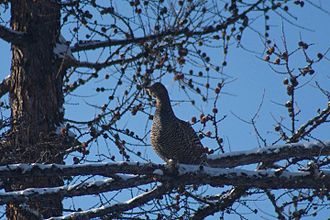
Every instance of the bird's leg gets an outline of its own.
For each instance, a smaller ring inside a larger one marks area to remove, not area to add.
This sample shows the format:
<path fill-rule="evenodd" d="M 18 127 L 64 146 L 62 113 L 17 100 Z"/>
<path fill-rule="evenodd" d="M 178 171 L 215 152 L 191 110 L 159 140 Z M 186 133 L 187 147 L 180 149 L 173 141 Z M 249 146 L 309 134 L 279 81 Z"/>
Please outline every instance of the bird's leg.
<path fill-rule="evenodd" d="M 204 155 L 201 157 L 201 161 L 199 165 L 199 169 L 202 170 L 204 169 L 204 166 L 210 166 L 207 159 L 206 155 Z"/>

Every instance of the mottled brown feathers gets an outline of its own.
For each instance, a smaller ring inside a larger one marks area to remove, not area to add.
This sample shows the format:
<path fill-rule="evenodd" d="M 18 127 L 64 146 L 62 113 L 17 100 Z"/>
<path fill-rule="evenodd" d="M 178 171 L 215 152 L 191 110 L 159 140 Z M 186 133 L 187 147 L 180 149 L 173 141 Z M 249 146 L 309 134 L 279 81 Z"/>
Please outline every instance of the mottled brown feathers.
<path fill-rule="evenodd" d="M 198 137 L 190 124 L 177 118 L 172 109 L 168 93 L 165 87 L 160 83 L 156 83 L 148 88 L 149 93 L 156 98 L 156 110 L 153 118 L 153 122 L 151 130 L 151 143 L 155 151 L 163 160 L 167 161 L 171 159 L 178 163 L 193 164 L 201 164 L 205 159 L 204 149 Z"/>

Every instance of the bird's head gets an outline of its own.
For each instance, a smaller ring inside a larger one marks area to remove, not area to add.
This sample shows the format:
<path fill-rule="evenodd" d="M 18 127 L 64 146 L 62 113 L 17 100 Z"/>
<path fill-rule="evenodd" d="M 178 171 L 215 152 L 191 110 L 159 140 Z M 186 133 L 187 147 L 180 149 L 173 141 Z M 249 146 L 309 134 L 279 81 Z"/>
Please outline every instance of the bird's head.
<path fill-rule="evenodd" d="M 164 101 L 168 99 L 168 94 L 167 90 L 163 84 L 158 82 L 156 83 L 155 83 L 149 87 L 146 87 L 146 89 L 150 95 L 156 98 L 156 99 Z"/>

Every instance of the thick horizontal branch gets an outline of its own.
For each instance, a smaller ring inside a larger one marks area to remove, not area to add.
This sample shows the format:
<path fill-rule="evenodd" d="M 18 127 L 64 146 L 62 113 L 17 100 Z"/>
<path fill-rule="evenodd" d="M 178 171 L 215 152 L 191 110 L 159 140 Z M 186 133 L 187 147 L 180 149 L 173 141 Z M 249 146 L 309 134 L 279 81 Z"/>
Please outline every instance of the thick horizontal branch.
<path fill-rule="evenodd" d="M 120 175 L 113 179 L 106 179 L 101 181 L 78 184 L 71 186 L 56 187 L 50 188 L 28 189 L 19 191 L 0 193 L 0 205 L 11 201 L 22 202 L 26 201 L 26 197 L 32 198 L 47 194 L 59 194 L 64 197 L 69 197 L 94 194 L 104 192 L 134 187 L 154 182 L 170 183 L 174 186 L 197 184 L 202 185 L 208 184 L 214 187 L 222 187 L 225 185 L 231 185 L 239 187 L 241 189 L 251 188 L 270 189 L 303 189 L 301 188 L 317 189 L 325 187 L 330 189 L 330 172 L 296 172 L 263 170 L 253 171 L 235 168 L 229 169 L 217 168 L 213 168 L 205 166 L 193 165 L 184 165 L 182 164 L 177 166 L 179 172 L 173 172 L 169 175 L 163 174 L 165 173 L 158 168 L 148 175 L 140 176 L 136 176 Z"/>
<path fill-rule="evenodd" d="M 167 168 L 165 165 L 151 163 L 129 162 L 112 162 L 108 163 L 87 164 L 71 165 L 47 164 L 15 164 L 0 166 L 0 178 L 4 178 L 34 176 L 67 176 L 90 175 L 112 176 L 114 173 L 118 173 L 138 175 L 151 175 L 160 170 L 165 172 Z M 211 166 L 215 165 L 226 168 L 249 164 L 287 159 L 294 157 L 299 158 L 311 158 L 314 156 L 330 155 L 330 142 L 317 142 L 315 143 L 304 143 L 288 144 L 263 148 L 260 148 L 248 151 L 241 151 L 220 155 L 209 155 L 209 161 Z"/>
<path fill-rule="evenodd" d="M 166 165 L 162 165 L 150 163 L 128 162 L 119 162 L 115 163 L 111 162 L 109 163 L 86 164 L 72 165 L 48 164 L 14 164 L 10 165 L 0 166 L 0 178 L 23 177 L 31 176 L 35 177 L 42 176 L 63 176 L 61 177 L 70 176 L 96 175 L 107 176 L 112 176 L 116 173 L 120 173 L 138 175 L 152 175 L 154 171 L 160 169 L 164 170 Z"/>
<path fill-rule="evenodd" d="M 330 188 L 330 172 L 303 172 L 271 171 L 265 170 L 251 171 L 237 168 L 227 169 L 195 165 L 177 165 L 177 170 L 168 175 L 160 169 L 161 166 L 154 170 L 153 164 L 149 164 L 140 165 L 136 163 L 123 164 L 109 164 L 112 175 L 115 175 L 114 170 L 124 173 L 130 171 L 135 172 L 143 170 L 150 174 L 149 175 L 139 176 L 131 176 L 125 175 L 112 179 L 107 179 L 102 181 L 87 183 L 64 187 L 32 189 L 28 189 L 20 191 L 4 193 L 0 194 L 0 200 L 3 204 L 10 201 L 25 202 L 27 198 L 31 198 L 48 194 L 60 194 L 67 197 L 86 195 L 134 187 L 154 182 L 161 182 L 164 186 L 142 194 L 126 202 L 85 211 L 81 212 L 75 212 L 69 215 L 61 217 L 55 217 L 50 219 L 79 219 L 90 218 L 107 215 L 113 215 L 114 218 L 119 213 L 139 207 L 151 200 L 155 199 L 176 187 L 184 185 L 210 185 L 214 187 L 222 187 L 225 185 L 231 185 L 237 188 L 225 196 L 222 200 L 199 211 L 197 216 L 206 216 L 225 208 L 229 206 L 245 193 L 245 190 L 249 188 L 270 189 L 313 189 Z M 74 168 L 86 168 L 91 172 L 91 166 L 78 165 Z M 64 171 L 69 166 L 62 166 Z M 116 170 L 116 165 L 122 169 Z M 28 165 L 24 171 L 29 171 Z M 136 166 L 135 170 L 130 166 Z M 105 167 L 96 165 L 95 167 Z"/>
<path fill-rule="evenodd" d="M 131 188 L 150 183 L 156 181 L 151 178 L 136 176 L 117 176 L 117 179 L 109 178 L 102 180 L 89 182 L 85 182 L 73 185 L 57 187 L 41 188 L 31 188 L 23 190 L 10 192 L 0 193 L 0 206 L 10 202 L 25 203 L 29 199 L 31 199 L 45 195 L 59 195 L 64 198 L 65 197 L 70 197 L 97 194 L 117 190 L 128 188 Z"/>
<path fill-rule="evenodd" d="M 164 32 L 166 33 L 151 35 L 144 37 L 140 37 L 129 39 L 118 39 L 102 41 L 87 41 L 83 43 L 76 44 L 75 46 L 71 47 L 71 51 L 74 52 L 78 52 L 84 50 L 92 50 L 105 47 L 118 46 L 123 45 L 127 45 L 132 43 L 139 44 L 137 43 L 142 43 L 147 41 L 160 38 L 171 34 L 167 33 L 169 32 Z"/>
<path fill-rule="evenodd" d="M 208 184 L 215 187 L 221 187 L 225 185 L 231 185 L 246 188 L 273 189 L 319 189 L 324 187 L 329 188 L 330 186 L 330 172 L 319 172 L 314 175 L 310 172 L 299 172 L 277 171 L 264 170 L 252 171 L 234 168 L 230 169 L 203 167 L 192 165 L 179 165 L 179 177 L 172 181 L 178 181 L 182 184 L 190 185 L 191 184 L 203 185 Z M 165 176 L 164 181 L 169 179 Z"/>
<path fill-rule="evenodd" d="M 232 167 L 263 162 L 273 162 L 285 159 L 296 158 L 304 158 L 308 159 L 317 156 L 323 156 L 330 155 L 330 141 L 325 142 L 301 143 L 287 144 L 262 148 L 258 148 L 246 151 L 239 151 L 231 153 L 227 153 L 220 155 L 208 155 L 208 163 L 213 167 Z"/>
<path fill-rule="evenodd" d="M 7 42 L 9 43 L 18 44 L 22 42 L 26 37 L 26 34 L 23 32 L 15 31 L 11 29 L 4 26 L 0 25 L 0 38 L 1 38 Z"/>
<path fill-rule="evenodd" d="M 137 196 L 123 203 L 119 203 L 114 205 L 108 206 L 103 206 L 99 208 L 92 209 L 87 211 L 75 212 L 65 216 L 48 218 L 50 219 L 47 220 L 57 220 L 68 219 L 72 220 L 79 219 L 87 219 L 108 215 L 113 215 L 113 218 L 116 218 L 118 214 L 128 210 L 131 210 L 137 207 L 143 206 L 146 203 L 172 190 L 172 187 L 171 187 L 167 185 L 161 185 L 152 190 Z M 111 216 L 108 218 L 111 219 Z"/>
<path fill-rule="evenodd" d="M 80 61 L 73 59 L 67 59 L 66 64 L 67 66 L 76 67 L 84 67 L 89 68 L 100 69 L 114 65 L 119 64 L 124 64 L 132 62 L 137 60 L 141 58 L 146 54 L 144 53 L 140 53 L 135 56 L 130 58 L 114 60 L 110 61 L 103 62 L 97 63 L 99 62 L 92 63 L 94 62 L 86 62 Z"/>
<path fill-rule="evenodd" d="M 178 35 L 197 36 L 204 35 L 212 33 L 217 32 L 224 29 L 229 25 L 234 23 L 243 17 L 248 13 L 257 7 L 263 0 L 259 0 L 242 13 L 234 17 L 228 18 L 224 23 L 220 24 L 213 28 L 205 28 L 199 31 L 191 31 L 186 29 L 172 30 L 168 30 L 164 32 L 157 34 L 152 34 L 147 36 L 128 39 L 119 39 L 103 41 L 87 41 L 83 43 L 77 44 L 71 48 L 71 52 L 76 52 L 86 50 L 92 50 L 105 47 L 117 46 L 120 45 L 137 44 L 145 42 L 156 39 L 161 39 L 168 36 L 180 36 Z"/>

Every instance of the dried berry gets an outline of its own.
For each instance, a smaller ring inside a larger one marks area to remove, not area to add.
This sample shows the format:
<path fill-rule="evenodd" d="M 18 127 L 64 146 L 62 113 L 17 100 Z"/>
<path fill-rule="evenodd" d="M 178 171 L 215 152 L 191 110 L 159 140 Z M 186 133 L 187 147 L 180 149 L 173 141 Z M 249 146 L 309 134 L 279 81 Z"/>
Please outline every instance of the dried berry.
<path fill-rule="evenodd" d="M 208 120 L 208 117 L 207 116 L 203 116 L 201 119 L 201 123 L 205 124 Z"/>
<path fill-rule="evenodd" d="M 290 84 L 289 83 L 289 80 L 287 78 L 283 80 L 283 84 L 286 85 Z"/>
<path fill-rule="evenodd" d="M 268 55 L 267 54 L 264 58 L 265 61 L 269 61 L 270 60 L 270 56 Z"/>
<path fill-rule="evenodd" d="M 275 47 L 271 47 L 267 50 L 267 54 L 270 55 L 274 53 L 275 49 Z"/>
<path fill-rule="evenodd" d="M 280 125 L 276 125 L 274 129 L 276 130 L 274 131 L 278 131 L 277 132 L 281 130 L 281 126 Z"/>
<path fill-rule="evenodd" d="M 280 59 L 281 58 L 277 57 L 274 62 L 276 64 L 280 64 Z"/>

